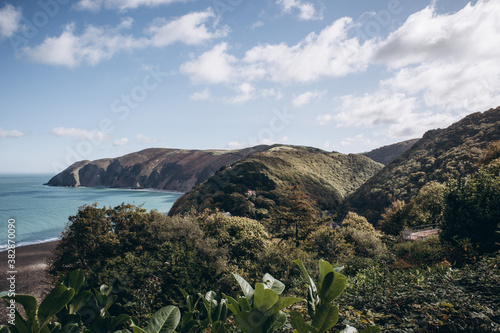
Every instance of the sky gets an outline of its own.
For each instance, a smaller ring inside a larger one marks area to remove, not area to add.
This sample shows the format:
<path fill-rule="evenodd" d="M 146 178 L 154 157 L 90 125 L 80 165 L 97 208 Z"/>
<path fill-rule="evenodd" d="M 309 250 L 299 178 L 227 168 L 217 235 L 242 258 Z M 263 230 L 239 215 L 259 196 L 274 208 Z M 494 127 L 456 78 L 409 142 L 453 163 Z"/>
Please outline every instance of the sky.
<path fill-rule="evenodd" d="M 500 0 L 352 0 L 40 0 L 34 1 L 0 0 L 0 173 L 57 173 L 76 161 L 115 157 L 152 147 L 191 149 L 236 149 L 262 144 L 278 143 L 309 146 L 345 153 L 358 153 L 408 139 L 421 137 L 427 130 L 446 127 L 471 113 L 498 107 L 500 101 Z"/>

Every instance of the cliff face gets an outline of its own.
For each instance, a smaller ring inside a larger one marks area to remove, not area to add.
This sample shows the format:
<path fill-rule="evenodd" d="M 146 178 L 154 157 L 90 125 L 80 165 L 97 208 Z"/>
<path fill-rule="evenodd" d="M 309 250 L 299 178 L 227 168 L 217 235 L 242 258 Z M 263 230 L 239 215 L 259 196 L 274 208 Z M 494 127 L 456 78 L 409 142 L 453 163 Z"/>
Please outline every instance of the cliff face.
<path fill-rule="evenodd" d="M 230 151 L 212 150 L 185 150 L 153 148 L 111 159 L 102 159 L 94 161 L 78 161 L 48 181 L 47 185 L 76 187 L 80 186 L 93 187 L 126 188 L 151 188 L 185 192 L 198 185 L 210 177 L 219 169 L 242 159 L 254 153 L 266 150 L 270 146 L 258 146 L 250 148 Z"/>

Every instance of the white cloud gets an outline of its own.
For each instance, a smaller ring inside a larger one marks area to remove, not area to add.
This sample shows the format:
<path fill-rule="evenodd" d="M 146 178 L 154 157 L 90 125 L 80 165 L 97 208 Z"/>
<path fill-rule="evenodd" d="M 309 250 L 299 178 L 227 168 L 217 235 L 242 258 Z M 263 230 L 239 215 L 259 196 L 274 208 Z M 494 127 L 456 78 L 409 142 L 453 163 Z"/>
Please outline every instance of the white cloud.
<path fill-rule="evenodd" d="M 293 9 L 297 9 L 299 12 L 298 18 L 302 20 L 322 20 L 322 14 L 318 12 L 315 8 L 313 4 L 299 0 L 277 0 L 277 4 L 281 6 L 285 12 L 290 13 Z"/>
<path fill-rule="evenodd" d="M 190 99 L 192 100 L 199 101 L 208 100 L 210 97 L 211 96 L 209 91 L 208 88 L 205 88 L 205 89 L 199 92 L 194 93 L 190 95 Z"/>
<path fill-rule="evenodd" d="M 403 94 L 397 94 L 387 91 L 381 91 L 373 94 L 366 94 L 360 97 L 349 95 L 341 97 L 341 105 L 339 109 L 340 112 L 335 116 L 336 120 L 341 122 L 341 125 L 359 127 L 359 126 L 372 127 L 376 125 L 384 125 L 397 123 L 402 115 L 411 113 L 416 109 L 417 103 L 415 97 L 408 97 Z"/>
<path fill-rule="evenodd" d="M 157 140 L 153 138 L 149 137 L 146 136 L 142 134 L 138 134 L 136 137 L 136 138 L 140 144 L 149 144 L 157 142 Z"/>
<path fill-rule="evenodd" d="M 132 51 L 149 47 L 163 47 L 176 42 L 180 42 L 191 45 L 199 44 L 211 39 L 223 36 L 228 32 L 225 28 L 210 32 L 205 25 L 206 21 L 215 15 L 208 9 L 206 12 L 199 12 L 191 13 L 169 22 L 159 21 L 149 27 L 148 33 L 150 38 L 128 35 L 123 32 L 132 27 L 133 19 L 126 17 L 115 27 L 98 27 L 90 25 L 86 27 L 82 33 L 78 35 L 75 23 L 67 24 L 60 36 L 46 38 L 42 43 L 32 48 L 25 48 L 24 50 L 28 57 L 34 61 L 46 64 L 76 67 L 83 63 L 92 66 L 96 65 L 105 60 L 109 60 L 119 52 Z"/>
<path fill-rule="evenodd" d="M 430 6 L 410 16 L 404 24 L 387 38 L 376 46 L 372 61 L 376 63 L 381 63 L 396 70 L 394 76 L 381 82 L 383 88 L 414 95 L 421 95 L 426 106 L 448 110 L 465 109 L 470 112 L 482 110 L 500 105 L 500 51 L 498 47 L 500 26 L 500 1 L 480 0 L 475 5 L 469 4 L 454 14 L 437 14 L 434 7 Z"/>
<path fill-rule="evenodd" d="M 241 143 L 237 141 L 233 141 L 229 142 L 226 146 L 227 148 L 234 149 L 240 148 L 242 147 L 242 143 Z"/>
<path fill-rule="evenodd" d="M 296 45 L 289 46 L 284 43 L 259 45 L 248 50 L 243 58 L 239 59 L 228 53 L 228 47 L 227 43 L 221 43 L 198 57 L 181 65 L 180 70 L 185 74 L 189 75 L 194 83 L 225 83 L 239 81 L 255 81 L 266 80 L 283 83 L 304 82 L 310 82 L 323 78 L 344 76 L 350 73 L 362 71 L 366 69 L 371 52 L 371 43 L 360 44 L 356 38 L 347 38 L 347 32 L 353 23 L 351 18 L 342 18 L 322 30 L 319 34 L 311 33 Z"/>
<path fill-rule="evenodd" d="M 24 133 L 18 130 L 6 130 L 2 128 L 0 128 L 0 139 L 9 138 L 17 138 L 21 137 L 25 135 Z"/>
<path fill-rule="evenodd" d="M 259 27 L 261 27 L 265 24 L 263 22 L 259 20 L 260 21 L 257 21 L 250 26 L 250 29 L 255 29 Z"/>
<path fill-rule="evenodd" d="M 365 138 L 363 134 L 358 134 L 358 135 L 351 137 L 346 138 L 339 143 L 343 146 L 347 146 L 358 145 L 365 147 L 374 147 L 378 145 L 378 143 L 377 142 L 367 138 Z"/>
<path fill-rule="evenodd" d="M 53 65 L 61 65 L 69 67 L 75 67 L 83 63 L 93 66 L 104 60 L 111 59 L 117 52 L 128 50 L 132 50 L 146 47 L 148 43 L 147 39 L 141 38 L 137 39 L 130 35 L 122 35 L 120 30 L 127 29 L 130 25 L 130 19 L 128 18 L 115 28 L 87 26 L 83 33 L 80 35 L 75 34 L 75 24 L 69 24 L 64 28 L 64 32 L 58 37 L 51 37 L 47 38 L 39 45 L 33 48 L 27 48 L 25 51 L 31 59 L 37 62 Z"/>
<path fill-rule="evenodd" d="M 190 75 L 191 80 L 195 83 L 221 83 L 233 81 L 235 75 L 233 63 L 237 61 L 235 57 L 226 53 L 228 47 L 226 43 L 220 43 L 208 51 L 202 54 L 197 58 L 183 64 L 180 68 L 181 72 Z"/>
<path fill-rule="evenodd" d="M 82 141 L 88 140 L 97 141 L 104 141 L 108 140 L 108 135 L 104 132 L 95 130 L 91 131 L 83 129 L 72 128 L 60 127 L 55 127 L 51 132 L 57 136 L 73 138 Z"/>
<path fill-rule="evenodd" d="M 17 8 L 10 4 L 6 4 L 3 8 L 0 9 L 0 39 L 11 37 L 11 36 L 22 27 L 20 22 L 22 17 L 22 12 L 21 8 Z"/>
<path fill-rule="evenodd" d="M 77 9 L 94 11 L 98 11 L 103 7 L 107 9 L 116 9 L 122 11 L 129 9 L 135 9 L 141 6 L 154 7 L 162 5 L 166 5 L 177 2 L 185 2 L 188 0 L 80 0 L 76 5 Z"/>
<path fill-rule="evenodd" d="M 319 34 L 311 33 L 296 45 L 289 46 L 284 43 L 260 45 L 247 51 L 243 60 L 246 66 L 243 71 L 244 75 L 258 79 L 267 79 L 272 81 L 288 83 L 293 82 L 309 82 L 328 77 L 337 77 L 344 76 L 350 73 L 362 71 L 366 69 L 371 52 L 370 42 L 360 45 L 356 38 L 347 38 L 347 32 L 353 23 L 351 18 L 341 18 L 322 30 Z"/>
<path fill-rule="evenodd" d="M 360 97 L 351 95 L 341 97 L 342 104 L 338 109 L 339 113 L 335 115 L 334 119 L 339 121 L 339 126 L 348 127 L 364 127 L 372 128 L 376 126 L 382 126 L 386 128 L 380 134 L 395 138 L 410 138 L 420 136 L 426 131 L 432 129 L 449 125 L 461 117 L 452 113 L 433 113 L 430 111 L 418 111 L 418 100 L 414 97 L 408 97 L 404 94 L 381 90 L 381 91 L 371 94 L 366 94 Z"/>
<path fill-rule="evenodd" d="M 326 94 L 328 92 L 325 90 L 321 91 L 309 91 L 302 94 L 296 97 L 292 100 L 292 103 L 294 107 L 300 107 L 309 104 L 312 100 L 320 98 Z"/>
<path fill-rule="evenodd" d="M 331 115 L 327 114 L 322 114 L 324 115 L 318 115 L 316 119 L 319 125 L 322 126 L 333 120 L 335 118 Z"/>
<path fill-rule="evenodd" d="M 242 104 L 247 102 L 253 100 L 260 98 L 264 98 L 275 97 L 278 101 L 282 97 L 281 93 L 275 89 L 263 89 L 257 88 L 253 85 L 247 82 L 242 83 L 233 88 L 237 93 L 236 95 L 229 98 L 224 98 L 223 101 L 227 104 Z"/>
<path fill-rule="evenodd" d="M 226 36 L 228 32 L 228 28 L 226 27 L 210 32 L 204 24 L 210 19 L 216 18 L 214 12 L 210 9 L 203 12 L 193 12 L 176 19 L 168 22 L 164 19 L 157 20 L 147 31 L 152 35 L 151 42 L 153 46 L 161 47 L 178 42 L 182 42 L 189 45 L 197 45 L 212 39 Z"/>
<path fill-rule="evenodd" d="M 237 95 L 232 97 L 228 99 L 226 99 L 226 103 L 231 104 L 242 104 L 250 100 L 252 100 L 256 98 L 256 89 L 252 84 L 245 82 L 238 86 L 236 89 L 238 93 Z"/>
<path fill-rule="evenodd" d="M 113 142 L 113 145 L 116 146 L 125 146 L 129 143 L 129 139 L 125 137 L 124 138 L 118 139 Z"/>

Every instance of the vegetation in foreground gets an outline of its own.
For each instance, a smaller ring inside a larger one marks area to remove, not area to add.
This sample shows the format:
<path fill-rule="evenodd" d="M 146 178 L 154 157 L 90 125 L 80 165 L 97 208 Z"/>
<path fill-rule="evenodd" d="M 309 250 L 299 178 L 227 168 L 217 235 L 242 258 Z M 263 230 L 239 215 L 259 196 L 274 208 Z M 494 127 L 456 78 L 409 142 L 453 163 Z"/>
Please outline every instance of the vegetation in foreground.
<path fill-rule="evenodd" d="M 34 331 L 55 322 L 63 308 L 73 311 L 92 299 L 111 326 L 111 331 L 127 328 L 136 332 L 148 331 L 151 323 L 168 322 L 169 329 L 183 332 L 190 329 L 189 318 L 198 320 L 194 304 L 212 304 L 215 309 L 225 302 L 233 315 L 224 325 L 211 323 L 211 331 L 235 330 L 250 331 L 243 328 L 241 316 L 250 321 L 250 314 L 268 307 L 278 310 L 258 323 L 267 324 L 265 331 L 294 329 L 300 332 L 320 332 L 325 326 L 315 319 L 317 310 L 323 314 L 317 318 L 329 318 L 328 330 L 350 329 L 347 324 L 363 329 L 376 325 L 385 331 L 404 332 L 488 332 L 500 330 L 499 290 L 500 272 L 500 146 L 498 142 L 491 145 L 473 174 L 444 184 L 428 183 L 409 202 L 397 201 L 386 209 L 377 230 L 364 217 L 352 212 L 346 215 L 339 228 L 333 228 L 332 220 L 319 211 L 313 201 L 297 187 L 289 188 L 280 194 L 285 199 L 274 207 L 272 217 L 258 221 L 247 217 L 229 216 L 218 211 L 170 217 L 126 204 L 113 208 L 99 208 L 95 205 L 85 206 L 72 216 L 51 264 L 53 274 L 60 272 L 67 276 L 78 275 L 78 286 L 64 281 L 55 286 L 57 303 L 46 297 L 38 309 L 32 298 L 21 296 L 19 303 L 25 305 L 27 322 L 34 323 L 30 316 L 38 316 Z M 320 299 L 330 293 L 322 286 L 327 280 L 334 284 L 336 273 L 326 277 L 328 269 L 324 268 L 310 278 L 305 273 L 315 272 L 318 259 L 343 267 L 346 278 L 345 291 L 322 304 Z M 422 241 L 400 241 L 401 230 L 417 225 L 437 225 L 443 230 L 440 236 Z M 289 288 L 276 293 L 279 299 L 265 286 L 272 276 L 278 276 Z M 225 296 L 219 299 L 209 291 L 214 290 L 219 295 L 234 295 L 240 286 L 245 296 L 232 299 Z M 260 281 L 262 272 L 268 272 L 267 278 L 251 289 L 245 281 Z M 334 298 L 340 306 L 338 322 L 332 303 Z M 78 290 L 88 291 L 71 305 Z M 297 296 L 306 294 L 307 302 L 295 303 Z M 251 303 L 251 290 L 259 297 L 257 303 Z M 100 285 L 110 286 L 90 292 L 91 288 Z M 191 313 L 185 320 L 180 318 L 180 312 Z M 273 308 L 281 298 L 287 300 Z M 188 295 L 206 295 L 195 299 Z M 326 302 L 327 310 L 318 310 Z M 82 273 L 71 273 L 80 268 Z M 287 313 L 278 312 L 288 307 Z M 300 260 L 295 266 L 291 261 Z"/>

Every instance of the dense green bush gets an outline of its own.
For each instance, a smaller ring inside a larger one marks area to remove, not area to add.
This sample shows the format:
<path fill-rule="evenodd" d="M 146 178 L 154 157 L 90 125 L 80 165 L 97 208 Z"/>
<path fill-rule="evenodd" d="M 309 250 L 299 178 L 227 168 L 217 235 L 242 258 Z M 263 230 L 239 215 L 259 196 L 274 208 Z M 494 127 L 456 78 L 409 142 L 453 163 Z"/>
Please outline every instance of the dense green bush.
<path fill-rule="evenodd" d="M 392 249 L 392 251 L 397 258 L 409 264 L 410 266 L 418 268 L 425 268 L 438 265 L 447 258 L 447 251 L 441 244 L 437 236 L 426 240 L 416 241 L 408 241 L 396 244 Z"/>
<path fill-rule="evenodd" d="M 476 249 L 480 253 L 490 253 L 498 250 L 500 245 L 500 164 L 494 161 L 488 166 L 484 166 L 475 174 L 464 179 L 450 183 L 445 194 L 445 199 L 444 222 L 442 226 L 441 239 L 448 244 L 456 248 L 463 247 L 464 244 L 470 243 L 472 248 Z"/>
<path fill-rule="evenodd" d="M 215 285 L 226 291 L 230 287 L 220 283 L 229 272 L 228 249 L 221 245 L 203 231 L 196 217 L 168 217 L 155 211 L 149 212 L 131 205 L 123 205 L 113 208 L 99 208 L 92 205 L 81 207 L 75 216 L 70 217 L 70 221 L 56 250 L 54 259 L 51 264 L 51 272 L 69 273 L 72 269 L 81 268 L 86 273 L 88 284 L 97 285 L 111 282 L 118 292 L 118 303 L 125 305 L 140 316 L 147 317 L 164 304 L 174 304 L 181 296 L 181 289 L 185 289 L 189 292 L 200 291 L 207 291 Z"/>

